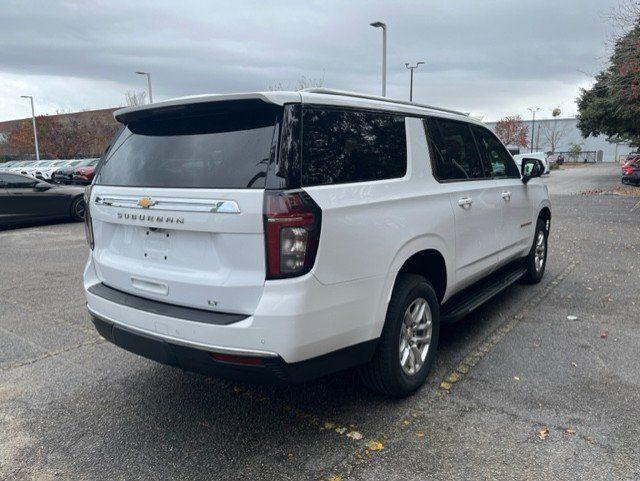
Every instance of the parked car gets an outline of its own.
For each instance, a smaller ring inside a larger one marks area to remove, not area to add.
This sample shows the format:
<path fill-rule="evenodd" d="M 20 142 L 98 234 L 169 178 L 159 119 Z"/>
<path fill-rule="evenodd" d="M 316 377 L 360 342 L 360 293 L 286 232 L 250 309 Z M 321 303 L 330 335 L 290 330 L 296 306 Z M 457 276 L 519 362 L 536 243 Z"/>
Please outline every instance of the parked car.
<path fill-rule="evenodd" d="M 12 172 L 20 173 L 21 170 L 34 164 L 37 161 L 19 161 L 15 163 L 10 167 L 6 168 L 7 171 Z"/>
<path fill-rule="evenodd" d="M 118 110 L 114 115 L 125 127 L 102 159 L 99 172 L 87 192 L 86 233 L 91 252 L 83 276 L 88 308 L 99 334 L 119 346 L 160 362 L 215 375 L 300 381 L 359 365 L 366 384 L 392 397 L 403 397 L 416 391 L 424 382 L 436 355 L 440 325 L 458 320 L 517 280 L 538 283 L 544 275 L 551 213 L 547 188 L 540 178 L 544 166 L 539 159 L 523 158 L 521 171 L 499 139 L 481 123 L 462 113 L 378 97 L 321 89 L 301 91 L 191 97 Z"/>
<path fill-rule="evenodd" d="M 70 184 L 73 182 L 73 174 L 76 169 L 81 167 L 85 167 L 92 163 L 96 164 L 98 159 L 92 158 L 88 159 L 78 159 L 69 161 L 68 165 L 63 166 L 53 171 L 51 175 L 51 181 L 55 183 Z"/>
<path fill-rule="evenodd" d="M 52 173 L 56 170 L 63 167 L 68 165 L 72 161 L 66 160 L 55 160 L 42 167 L 39 167 L 35 172 L 35 177 L 46 181 L 50 181 Z"/>
<path fill-rule="evenodd" d="M 39 160 L 41 161 L 36 161 L 22 167 L 16 172 L 18 172 L 24 175 L 29 175 L 27 176 L 35 177 L 36 171 L 41 168 L 45 167 L 53 161 L 50 160 Z"/>
<path fill-rule="evenodd" d="M 548 164 L 550 165 L 554 163 L 560 165 L 564 163 L 565 159 L 563 154 L 553 154 L 553 153 L 548 155 L 546 159 Z"/>
<path fill-rule="evenodd" d="M 6 170 L 13 166 L 14 165 L 20 161 L 8 161 L 6 162 L 0 163 L 0 170 Z"/>
<path fill-rule="evenodd" d="M 84 190 L 80 187 L 69 187 L 55 186 L 32 177 L 0 170 L 0 227 L 34 221 L 68 218 L 78 221 L 83 221 L 85 211 Z"/>
<path fill-rule="evenodd" d="M 521 168 L 523 159 L 528 158 L 534 158 L 539 159 L 542 163 L 544 167 L 544 173 L 546 174 L 550 173 L 550 169 L 549 164 L 547 158 L 547 154 L 543 152 L 535 152 L 531 153 L 518 154 L 512 157 Z"/>
<path fill-rule="evenodd" d="M 76 168 L 73 172 L 72 177 L 72 183 L 82 185 L 86 185 L 90 184 L 94 176 L 96 167 L 98 163 L 99 159 L 95 159 L 86 166 Z"/>
<path fill-rule="evenodd" d="M 640 186 L 640 156 L 636 155 L 628 159 L 622 167 L 622 177 L 621 179 L 622 183 L 635 185 L 636 186 Z"/>

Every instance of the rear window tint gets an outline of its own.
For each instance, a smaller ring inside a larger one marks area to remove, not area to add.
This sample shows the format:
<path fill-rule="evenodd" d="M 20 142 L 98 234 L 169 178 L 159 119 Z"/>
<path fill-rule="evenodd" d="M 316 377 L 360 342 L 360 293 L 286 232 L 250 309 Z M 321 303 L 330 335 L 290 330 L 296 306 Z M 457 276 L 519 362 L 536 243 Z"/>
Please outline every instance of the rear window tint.
<path fill-rule="evenodd" d="M 267 167 L 275 150 L 277 116 L 281 109 L 269 108 L 246 111 L 219 111 L 192 116 L 164 117 L 133 121 L 123 131 L 101 165 L 96 183 L 105 185 L 178 188 L 264 188 Z"/>
<path fill-rule="evenodd" d="M 303 113 L 302 154 L 302 183 L 307 186 L 336 184 L 368 181 L 404 177 L 407 166 L 407 154 L 404 116 L 374 112 L 336 110 L 327 108 L 304 108 Z"/>

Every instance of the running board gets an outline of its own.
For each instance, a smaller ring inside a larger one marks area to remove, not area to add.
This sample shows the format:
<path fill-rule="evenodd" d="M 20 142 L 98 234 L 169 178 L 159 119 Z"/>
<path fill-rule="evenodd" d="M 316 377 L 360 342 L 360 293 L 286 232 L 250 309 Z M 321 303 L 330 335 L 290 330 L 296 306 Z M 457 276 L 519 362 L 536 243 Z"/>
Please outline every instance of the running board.
<path fill-rule="evenodd" d="M 516 263 L 503 268 L 462 291 L 456 294 L 446 302 L 441 308 L 440 320 L 442 324 L 446 324 L 456 322 L 465 316 L 521 278 L 526 273 L 526 268 L 519 263 Z"/>

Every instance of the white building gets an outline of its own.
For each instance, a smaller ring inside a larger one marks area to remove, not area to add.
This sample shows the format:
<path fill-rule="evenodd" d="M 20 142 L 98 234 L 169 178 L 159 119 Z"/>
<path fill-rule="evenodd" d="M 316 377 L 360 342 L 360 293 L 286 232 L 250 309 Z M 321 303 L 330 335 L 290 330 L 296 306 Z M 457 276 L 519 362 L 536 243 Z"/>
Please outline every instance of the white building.
<path fill-rule="evenodd" d="M 583 138 L 577 126 L 577 118 L 553 118 L 551 119 L 536 119 L 535 123 L 534 144 L 534 151 L 552 152 L 552 151 L 565 153 L 571 150 L 574 144 L 579 145 L 583 152 L 602 152 L 601 156 L 596 154 L 597 159 L 606 162 L 613 162 L 636 150 L 625 143 L 616 144 L 607 141 L 607 137 L 603 135 Z M 532 121 L 525 121 L 529 128 L 529 141 L 531 143 Z M 485 122 L 491 130 L 495 130 L 496 122 Z M 520 153 L 530 152 L 530 147 L 520 147 Z"/>

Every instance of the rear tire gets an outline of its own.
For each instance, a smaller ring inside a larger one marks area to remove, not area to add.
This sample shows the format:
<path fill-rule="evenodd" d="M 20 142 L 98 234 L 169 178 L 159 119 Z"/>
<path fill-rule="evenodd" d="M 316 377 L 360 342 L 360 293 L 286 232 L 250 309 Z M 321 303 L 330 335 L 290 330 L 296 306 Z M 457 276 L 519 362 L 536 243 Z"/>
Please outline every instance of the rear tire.
<path fill-rule="evenodd" d="M 533 243 L 529 253 L 525 260 L 526 273 L 523 277 L 523 282 L 530 284 L 535 284 L 540 282 L 544 274 L 546 268 L 548 232 L 546 222 L 539 218 L 536 224 L 536 228 Z"/>
<path fill-rule="evenodd" d="M 70 217 L 75 221 L 82 222 L 84 218 L 86 208 L 84 198 L 83 196 L 77 196 L 73 201 L 71 205 L 70 212 Z"/>
<path fill-rule="evenodd" d="M 438 343 L 440 322 L 439 311 L 439 303 L 433 287 L 424 277 L 412 274 L 400 274 L 394 288 L 388 308 L 384 326 L 373 359 L 361 369 L 361 376 L 365 385 L 371 389 L 393 398 L 403 398 L 416 392 L 424 383 L 428 375 L 436 355 Z"/>

